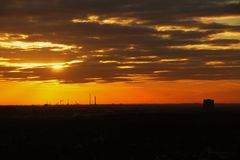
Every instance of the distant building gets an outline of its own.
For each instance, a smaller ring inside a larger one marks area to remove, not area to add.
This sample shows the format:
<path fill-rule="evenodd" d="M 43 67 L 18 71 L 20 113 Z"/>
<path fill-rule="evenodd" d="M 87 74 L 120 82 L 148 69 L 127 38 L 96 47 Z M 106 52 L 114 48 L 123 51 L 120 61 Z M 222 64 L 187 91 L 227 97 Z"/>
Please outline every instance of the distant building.
<path fill-rule="evenodd" d="M 212 111 L 214 108 L 215 107 L 214 100 L 210 99 L 204 99 L 203 104 L 203 109 L 207 111 Z"/>
<path fill-rule="evenodd" d="M 95 95 L 94 100 L 94 104 L 97 105 L 97 97 Z"/>

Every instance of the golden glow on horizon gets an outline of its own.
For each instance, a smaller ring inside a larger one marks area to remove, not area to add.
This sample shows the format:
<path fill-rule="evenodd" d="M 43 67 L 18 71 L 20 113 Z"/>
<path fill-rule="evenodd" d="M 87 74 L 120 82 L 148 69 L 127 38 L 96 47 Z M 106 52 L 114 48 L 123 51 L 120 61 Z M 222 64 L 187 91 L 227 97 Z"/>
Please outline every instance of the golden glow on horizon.
<path fill-rule="evenodd" d="M 1 90 L 4 94 L 1 95 L 0 102 L 1 105 L 6 104 L 14 105 L 16 104 L 20 105 L 27 104 L 29 105 L 34 104 L 40 104 L 42 105 L 46 103 L 55 104 L 59 102 L 60 99 L 65 101 L 62 103 L 67 103 L 67 99 L 69 99 L 71 104 L 88 104 L 88 95 L 91 93 L 97 96 L 99 104 L 113 104 L 144 103 L 192 103 L 196 102 L 201 103 L 203 99 L 208 97 L 215 99 L 217 103 L 239 103 L 240 80 L 229 80 L 225 81 L 223 80 L 217 81 L 195 80 L 182 80 L 180 81 L 158 81 L 160 82 L 146 81 L 143 83 L 132 83 L 128 84 L 124 83 L 114 83 L 114 85 L 104 84 L 97 84 L 91 83 L 78 85 L 76 84 L 62 84 L 52 81 L 47 83 L 41 82 L 0 82 Z"/>

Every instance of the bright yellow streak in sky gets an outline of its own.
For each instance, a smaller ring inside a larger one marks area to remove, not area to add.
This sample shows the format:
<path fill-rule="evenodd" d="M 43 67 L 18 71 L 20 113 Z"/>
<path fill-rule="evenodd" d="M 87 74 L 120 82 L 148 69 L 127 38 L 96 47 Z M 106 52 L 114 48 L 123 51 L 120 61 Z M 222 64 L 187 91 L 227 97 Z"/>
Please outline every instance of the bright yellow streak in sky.
<path fill-rule="evenodd" d="M 240 48 L 240 43 L 235 43 L 237 44 L 230 44 L 226 46 L 215 45 L 207 44 L 193 44 L 189 45 L 177 46 L 171 46 L 168 48 L 180 49 L 195 50 L 229 50 L 234 49 L 239 50 Z"/>
<path fill-rule="evenodd" d="M 103 18 L 99 16 L 95 15 L 92 15 L 85 18 L 86 19 L 75 18 L 71 20 L 73 24 L 74 23 L 91 23 L 108 24 L 112 24 L 121 25 L 125 26 L 135 24 L 144 24 L 144 22 L 139 20 L 135 18 L 129 18 L 113 17 Z"/>
<path fill-rule="evenodd" d="M 157 31 L 175 31 L 180 30 L 188 32 L 189 31 L 204 31 L 199 29 L 200 28 L 194 27 L 181 26 L 167 25 L 156 25 L 155 28 Z"/>
<path fill-rule="evenodd" d="M 131 69 L 136 67 L 134 66 L 119 66 L 116 68 L 123 69 Z"/>
<path fill-rule="evenodd" d="M 50 48 L 51 51 L 63 51 L 73 49 L 79 49 L 82 47 L 79 47 L 71 45 L 59 44 L 48 42 L 30 42 L 14 41 L 7 42 L 5 41 L 0 41 L 0 47 L 10 49 L 21 49 L 26 50 L 37 49 L 46 48 Z"/>
<path fill-rule="evenodd" d="M 209 38 L 210 40 L 225 39 L 233 39 L 240 40 L 240 32 L 234 32 L 226 31 L 224 32 L 223 32 L 215 34 L 210 35 Z"/>
<path fill-rule="evenodd" d="M 221 61 L 211 61 L 204 63 L 207 65 L 211 65 L 209 66 L 213 65 L 211 66 L 220 65 L 224 65 L 225 63 Z"/>
<path fill-rule="evenodd" d="M 81 63 L 84 61 L 82 60 L 74 60 L 67 62 L 63 62 L 47 63 L 23 63 L 17 62 L 19 63 L 13 63 L 9 62 L 8 63 L 9 59 L 4 59 L 0 57 L 0 64 L 1 66 L 12 67 L 16 67 L 20 69 L 35 68 L 53 68 L 57 69 L 67 67 L 72 64 Z"/>
<path fill-rule="evenodd" d="M 196 20 L 201 22 L 204 23 L 217 23 L 229 25 L 235 26 L 240 25 L 240 15 L 230 15 L 228 16 L 219 16 L 213 17 L 215 16 L 209 17 L 204 17 L 196 18 Z"/>

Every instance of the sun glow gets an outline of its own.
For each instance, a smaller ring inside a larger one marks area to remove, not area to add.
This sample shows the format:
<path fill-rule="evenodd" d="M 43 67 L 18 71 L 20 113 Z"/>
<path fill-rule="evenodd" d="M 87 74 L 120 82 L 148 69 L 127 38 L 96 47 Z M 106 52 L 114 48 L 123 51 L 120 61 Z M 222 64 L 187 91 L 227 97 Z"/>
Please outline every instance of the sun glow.
<path fill-rule="evenodd" d="M 52 69 L 57 70 L 61 70 L 66 66 L 60 65 L 54 65 L 53 64 Z"/>

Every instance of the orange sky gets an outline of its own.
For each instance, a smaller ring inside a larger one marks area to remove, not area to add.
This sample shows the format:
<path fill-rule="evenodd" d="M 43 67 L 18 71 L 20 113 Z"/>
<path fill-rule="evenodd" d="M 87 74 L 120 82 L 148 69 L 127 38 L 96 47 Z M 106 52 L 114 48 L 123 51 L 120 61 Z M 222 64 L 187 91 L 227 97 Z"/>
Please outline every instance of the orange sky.
<path fill-rule="evenodd" d="M 201 102 L 205 98 L 213 98 L 219 103 L 240 103 L 240 14 L 239 10 L 240 2 L 236 0 L 206 0 L 202 1 L 196 0 L 182 0 L 180 4 L 178 0 L 169 1 L 161 0 L 141 1 L 101 0 L 50 0 L 46 1 L 36 0 L 6 0 L 1 3 L 0 10 L 0 66 L 0 85 L 1 91 L 0 104 L 42 104 L 46 103 L 55 104 L 61 100 L 65 102 L 86 104 L 90 93 L 97 96 L 98 103 L 190 103 Z"/>
<path fill-rule="evenodd" d="M 126 84 L 122 83 L 108 84 L 75 84 L 75 85 L 51 83 L 25 82 L 1 82 L 1 90 L 2 94 L 0 100 L 0 104 L 12 104 L 10 105 L 19 104 L 45 104 L 43 103 L 55 104 L 61 100 L 64 100 L 66 104 L 68 98 L 71 104 L 88 104 L 88 97 L 89 93 L 97 96 L 98 103 L 105 103 L 109 104 L 114 103 L 116 104 L 121 103 L 182 103 L 192 103 L 201 102 L 205 98 L 214 98 L 217 103 L 239 103 L 240 81 L 187 81 L 152 82 L 148 82 L 136 84 Z"/>

